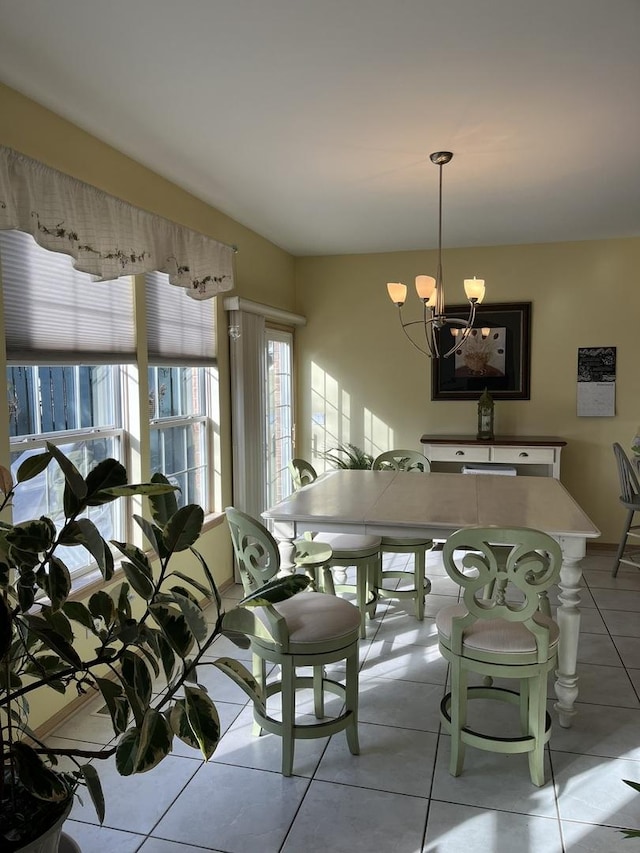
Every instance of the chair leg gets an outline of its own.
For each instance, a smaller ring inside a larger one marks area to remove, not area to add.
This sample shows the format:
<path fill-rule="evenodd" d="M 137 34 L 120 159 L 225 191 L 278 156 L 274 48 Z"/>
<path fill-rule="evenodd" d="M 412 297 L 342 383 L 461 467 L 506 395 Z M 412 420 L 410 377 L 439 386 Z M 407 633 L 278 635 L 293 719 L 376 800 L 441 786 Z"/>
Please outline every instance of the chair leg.
<path fill-rule="evenodd" d="M 356 755 L 360 753 L 358 733 L 358 649 L 356 645 L 353 650 L 346 658 L 345 695 L 346 708 L 352 711 L 352 719 L 345 731 L 348 745 L 351 754 Z"/>
<path fill-rule="evenodd" d="M 266 664 L 263 658 L 253 653 L 252 658 L 252 672 L 253 676 L 261 687 L 264 696 L 266 697 Z M 263 730 L 259 724 L 254 720 L 252 728 L 252 732 L 254 736 L 262 736 Z"/>
<path fill-rule="evenodd" d="M 360 636 L 362 639 L 366 638 L 366 626 L 367 604 L 369 567 L 369 563 L 360 563 L 356 568 L 356 601 L 360 614 Z"/>
<path fill-rule="evenodd" d="M 425 597 L 424 589 L 425 585 L 425 550 L 421 548 L 415 553 L 414 572 L 414 580 L 416 591 L 415 608 L 417 621 L 424 621 Z"/>
<path fill-rule="evenodd" d="M 322 719 L 324 716 L 324 691 L 323 686 L 324 670 L 324 666 L 317 666 L 313 668 L 314 712 L 317 719 Z"/>
<path fill-rule="evenodd" d="M 454 776 L 460 775 L 464 764 L 465 746 L 461 736 L 461 730 L 466 726 L 467 718 L 467 689 L 468 673 L 460 665 L 459 660 L 451 663 L 451 704 L 450 708 L 451 724 L 451 735 L 450 774 Z"/>
<path fill-rule="evenodd" d="M 325 567 L 323 570 L 323 592 L 336 596 L 333 574 L 330 567 Z"/>
<path fill-rule="evenodd" d="M 621 538 L 619 547 L 616 555 L 614 567 L 612 571 L 612 576 L 616 577 L 620 564 L 621 559 L 626 545 L 628 535 L 634 515 L 634 510 L 629 510 L 627 514 L 626 522 L 623 534 Z"/>
<path fill-rule="evenodd" d="M 282 710 L 282 776 L 292 776 L 295 740 L 294 739 L 295 711 L 295 668 L 291 659 L 284 659 L 281 668 L 282 690 L 281 694 Z"/>
<path fill-rule="evenodd" d="M 529 734 L 535 738 L 535 748 L 528 754 L 530 775 L 533 784 L 539 787 L 545 785 L 544 766 L 544 749 L 545 745 L 544 738 L 546 715 L 546 697 L 547 693 L 546 686 L 546 672 L 531 680 L 529 691 Z"/>

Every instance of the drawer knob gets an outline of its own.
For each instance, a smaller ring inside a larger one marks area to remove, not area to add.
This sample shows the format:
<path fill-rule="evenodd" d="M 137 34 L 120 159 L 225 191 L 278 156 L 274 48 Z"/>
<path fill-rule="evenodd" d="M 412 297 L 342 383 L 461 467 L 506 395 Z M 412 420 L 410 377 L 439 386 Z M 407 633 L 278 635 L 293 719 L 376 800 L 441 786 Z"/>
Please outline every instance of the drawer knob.
<path fill-rule="evenodd" d="M 524 452 L 520 452 L 519 455 L 520 458 L 524 458 L 528 457 L 529 454 L 527 452 L 523 451 Z"/>
<path fill-rule="evenodd" d="M 456 456 L 464 456 L 464 451 L 460 450 L 456 451 Z"/>

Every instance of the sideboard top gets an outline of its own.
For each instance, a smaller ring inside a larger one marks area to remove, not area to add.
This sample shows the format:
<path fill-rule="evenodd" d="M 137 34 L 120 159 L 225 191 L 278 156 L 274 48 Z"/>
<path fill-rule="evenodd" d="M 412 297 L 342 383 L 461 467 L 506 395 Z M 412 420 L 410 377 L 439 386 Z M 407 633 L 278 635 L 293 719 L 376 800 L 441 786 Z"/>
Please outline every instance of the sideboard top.
<path fill-rule="evenodd" d="M 549 436 L 496 436 L 491 440 L 482 440 L 473 435 L 436 435 L 424 434 L 420 440 L 422 444 L 461 445 L 500 446 L 532 446 L 561 447 L 566 446 L 567 442 L 559 437 Z"/>

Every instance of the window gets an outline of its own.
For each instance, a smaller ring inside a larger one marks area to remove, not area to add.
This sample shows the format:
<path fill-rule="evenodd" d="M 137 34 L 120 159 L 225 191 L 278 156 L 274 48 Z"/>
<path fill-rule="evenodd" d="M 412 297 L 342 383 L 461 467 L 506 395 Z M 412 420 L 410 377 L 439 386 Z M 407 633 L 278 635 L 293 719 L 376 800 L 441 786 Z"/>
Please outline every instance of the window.
<path fill-rule="evenodd" d="M 219 492 L 219 471 L 212 485 L 218 421 L 217 371 L 215 356 L 215 300 L 193 300 L 161 274 L 94 283 L 90 275 L 76 271 L 69 256 L 41 249 L 30 236 L 18 231 L 0 231 L 0 267 L 4 299 L 4 322 L 7 339 L 7 396 L 12 470 L 14 474 L 25 458 L 44 449 L 47 441 L 58 445 L 84 475 L 103 458 L 117 458 L 131 471 L 130 446 L 149 447 L 150 467 L 144 478 L 159 470 L 180 488 L 179 504 L 195 502 L 210 511 Z M 59 527 L 64 522 L 63 499 L 64 478 L 54 462 L 43 473 L 20 486 L 13 509 L 14 522 L 49 514 Z M 86 511 L 106 540 L 131 538 L 132 531 L 126 529 L 130 514 L 123 500 Z M 137 356 L 133 288 L 143 288 L 147 321 L 149 373 L 141 375 L 135 368 Z M 68 548 L 60 555 L 75 576 L 92 569 L 83 548 Z M 129 420 L 127 404 L 136 406 L 144 380 L 148 379 L 148 410 Z"/>
<path fill-rule="evenodd" d="M 115 458 L 124 461 L 123 431 L 120 427 L 119 370 L 114 366 L 47 366 L 9 365 L 7 369 L 7 386 L 11 444 L 11 470 L 15 482 L 18 469 L 25 459 L 44 450 L 46 442 L 54 443 L 66 454 L 84 476 L 97 463 L 107 458 Z M 52 462 L 43 473 L 19 486 L 13 504 L 13 519 L 16 523 L 45 515 L 50 516 L 59 530 L 65 521 L 63 506 L 64 477 L 56 464 Z M 85 513 L 96 525 L 105 539 L 122 539 L 125 525 L 124 507 L 121 501 L 90 508 Z M 78 574 L 92 567 L 85 549 L 65 547 L 59 549 L 59 555 L 71 572 Z"/>
<path fill-rule="evenodd" d="M 207 407 L 207 370 L 203 368 L 179 367 L 154 367 L 149 369 L 149 409 L 151 433 L 151 472 L 161 472 L 181 490 L 177 497 L 180 506 L 190 503 L 198 503 L 205 507 L 209 506 L 208 460 L 209 450 Z"/>

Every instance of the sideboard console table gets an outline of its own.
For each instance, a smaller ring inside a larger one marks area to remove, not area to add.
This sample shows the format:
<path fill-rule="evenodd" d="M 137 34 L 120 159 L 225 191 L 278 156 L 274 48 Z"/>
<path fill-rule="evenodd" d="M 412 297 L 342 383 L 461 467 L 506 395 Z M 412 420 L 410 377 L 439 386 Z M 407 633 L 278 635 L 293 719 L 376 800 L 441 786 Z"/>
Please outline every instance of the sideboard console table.
<path fill-rule="evenodd" d="M 478 464 L 487 464 L 508 466 L 515 468 L 518 475 L 549 476 L 560 479 L 560 457 L 562 448 L 567 442 L 557 437 L 539 436 L 497 436 L 492 440 L 479 440 L 475 436 L 455 435 L 423 435 L 420 440 L 423 452 L 431 464 L 431 470 L 441 472 L 461 473 L 463 466 Z"/>

